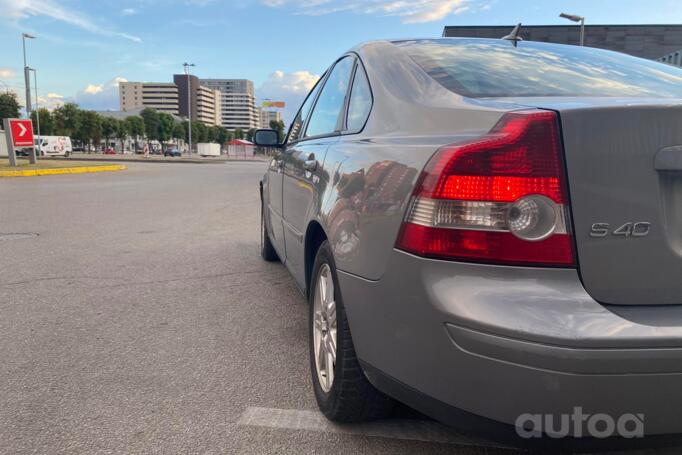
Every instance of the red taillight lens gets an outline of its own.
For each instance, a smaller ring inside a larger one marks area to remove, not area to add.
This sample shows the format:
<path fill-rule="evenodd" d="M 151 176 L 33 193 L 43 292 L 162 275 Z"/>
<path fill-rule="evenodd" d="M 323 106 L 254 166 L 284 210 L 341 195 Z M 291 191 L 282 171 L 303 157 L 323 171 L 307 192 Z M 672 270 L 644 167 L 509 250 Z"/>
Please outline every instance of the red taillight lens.
<path fill-rule="evenodd" d="M 516 112 L 505 115 L 491 132 L 481 139 L 440 149 L 430 160 L 419 179 L 407 217 L 397 243 L 397 247 L 417 255 L 436 258 L 507 264 L 567 266 L 574 265 L 572 241 L 567 229 L 567 197 L 557 119 L 555 112 L 538 110 Z"/>

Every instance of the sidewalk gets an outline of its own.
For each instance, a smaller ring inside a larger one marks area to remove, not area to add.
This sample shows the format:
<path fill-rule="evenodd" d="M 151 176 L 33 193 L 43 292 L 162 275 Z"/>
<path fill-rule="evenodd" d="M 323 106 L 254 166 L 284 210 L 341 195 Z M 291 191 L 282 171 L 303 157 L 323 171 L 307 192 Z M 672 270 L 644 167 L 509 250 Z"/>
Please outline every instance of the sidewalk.
<path fill-rule="evenodd" d="M 39 160 L 52 161 L 66 161 L 70 160 L 87 161 L 126 162 L 145 162 L 168 163 L 203 164 L 234 162 L 267 162 L 271 159 L 265 155 L 239 156 L 231 156 L 223 155 L 219 157 L 199 157 L 195 155 L 191 158 L 183 157 L 179 158 L 167 157 L 160 155 L 151 155 L 146 158 L 142 154 L 114 155 L 106 155 L 97 153 L 87 154 L 76 153 L 78 154 L 72 154 L 69 158 L 59 157 L 40 157 Z"/>

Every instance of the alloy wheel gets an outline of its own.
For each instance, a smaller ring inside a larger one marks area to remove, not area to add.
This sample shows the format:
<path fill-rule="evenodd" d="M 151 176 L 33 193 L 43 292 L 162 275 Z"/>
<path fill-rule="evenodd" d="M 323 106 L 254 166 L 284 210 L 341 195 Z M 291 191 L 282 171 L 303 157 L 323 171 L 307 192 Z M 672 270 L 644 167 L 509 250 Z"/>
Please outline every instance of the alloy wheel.
<path fill-rule="evenodd" d="M 334 370 L 336 363 L 337 328 L 336 313 L 336 305 L 334 295 L 334 284 L 331 269 L 325 262 L 320 268 L 318 272 L 314 298 L 313 325 L 313 341 L 316 370 L 321 389 L 328 394 L 332 387 L 334 379 Z"/>

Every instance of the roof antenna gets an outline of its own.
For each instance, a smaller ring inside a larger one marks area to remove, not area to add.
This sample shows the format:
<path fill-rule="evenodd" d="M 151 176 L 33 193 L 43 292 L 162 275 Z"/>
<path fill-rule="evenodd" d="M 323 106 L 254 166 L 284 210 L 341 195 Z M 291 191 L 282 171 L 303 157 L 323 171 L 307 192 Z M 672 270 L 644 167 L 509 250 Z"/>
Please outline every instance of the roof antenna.
<path fill-rule="evenodd" d="M 522 23 L 518 23 L 514 28 L 511 33 L 501 38 L 501 39 L 505 40 L 509 40 L 513 42 L 514 47 L 517 47 L 519 41 L 523 41 L 523 38 L 519 35 L 522 25 Z"/>

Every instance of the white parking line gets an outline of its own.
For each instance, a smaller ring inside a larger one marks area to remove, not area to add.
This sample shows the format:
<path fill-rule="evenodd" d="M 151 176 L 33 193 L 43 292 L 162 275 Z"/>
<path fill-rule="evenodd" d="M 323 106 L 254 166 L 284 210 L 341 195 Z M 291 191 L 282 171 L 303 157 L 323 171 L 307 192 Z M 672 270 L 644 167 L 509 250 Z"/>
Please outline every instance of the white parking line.
<path fill-rule="evenodd" d="M 488 441 L 474 439 L 458 433 L 452 429 L 433 421 L 421 420 L 406 420 L 392 419 L 359 424 L 339 424 L 328 421 L 321 413 L 314 411 L 279 409 L 257 407 L 248 407 L 238 421 L 238 425 L 294 430 L 302 430 L 333 433 L 418 441 L 442 443 L 471 446 L 504 448 L 504 446 L 495 444 Z"/>

